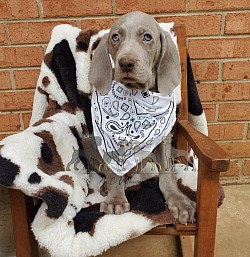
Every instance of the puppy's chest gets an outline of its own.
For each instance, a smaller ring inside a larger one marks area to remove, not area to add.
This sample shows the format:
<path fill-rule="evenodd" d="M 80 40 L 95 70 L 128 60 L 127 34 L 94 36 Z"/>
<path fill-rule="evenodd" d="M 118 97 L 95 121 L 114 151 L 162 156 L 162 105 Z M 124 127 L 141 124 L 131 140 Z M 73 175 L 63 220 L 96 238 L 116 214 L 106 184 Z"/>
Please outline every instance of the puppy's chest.
<path fill-rule="evenodd" d="M 101 156 L 97 147 L 97 146 L 94 135 L 92 134 L 89 135 L 89 136 L 82 139 L 83 154 L 82 152 L 82 154 L 84 158 L 87 163 L 88 167 L 87 168 L 91 170 L 98 171 L 100 165 L 103 164 L 103 160 Z"/>

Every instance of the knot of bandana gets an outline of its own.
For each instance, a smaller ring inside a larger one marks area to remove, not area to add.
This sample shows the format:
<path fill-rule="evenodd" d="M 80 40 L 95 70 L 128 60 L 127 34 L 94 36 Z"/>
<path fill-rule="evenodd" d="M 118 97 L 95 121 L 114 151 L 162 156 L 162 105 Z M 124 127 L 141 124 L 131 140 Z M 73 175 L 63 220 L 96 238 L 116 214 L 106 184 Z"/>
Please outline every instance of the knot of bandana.
<path fill-rule="evenodd" d="M 94 92 L 92 98 L 92 119 L 95 139 L 100 153 L 104 161 L 113 172 L 121 176 L 125 174 L 139 163 L 150 154 L 157 145 L 163 141 L 165 137 L 169 134 L 176 120 L 176 101 L 174 91 L 167 96 L 163 96 L 159 93 L 126 88 L 123 84 L 113 81 L 111 90 L 106 95 L 102 95 L 97 91 Z"/>

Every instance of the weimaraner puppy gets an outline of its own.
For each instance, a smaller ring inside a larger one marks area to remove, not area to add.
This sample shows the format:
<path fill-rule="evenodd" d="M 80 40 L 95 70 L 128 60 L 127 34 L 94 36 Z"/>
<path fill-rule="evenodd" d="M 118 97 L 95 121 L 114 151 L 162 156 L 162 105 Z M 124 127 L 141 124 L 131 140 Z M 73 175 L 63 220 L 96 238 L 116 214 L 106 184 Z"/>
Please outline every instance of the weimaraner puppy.
<path fill-rule="evenodd" d="M 181 75 L 178 51 L 171 38 L 169 33 L 163 31 L 154 18 L 147 14 L 140 12 L 132 12 L 120 17 L 111 28 L 110 32 L 103 36 L 94 54 L 90 68 L 89 79 L 90 83 L 102 94 L 106 94 L 111 88 L 113 79 L 124 84 L 127 87 L 132 89 L 149 90 L 166 95 L 179 85 L 181 79 Z M 172 134 L 170 133 L 165 140 L 156 147 L 154 151 L 158 162 L 161 167 L 159 177 L 159 187 L 173 216 L 181 223 L 185 224 L 194 220 L 196 204 L 180 192 L 176 184 L 175 175 L 167 162 L 171 157 L 171 144 Z M 106 199 L 101 205 L 100 210 L 112 214 L 120 214 L 130 210 L 130 206 L 125 195 L 125 184 L 119 184 L 120 178 L 111 171 L 106 172 L 108 194 Z M 114 70 L 112 67 L 110 56 L 114 63 Z M 142 162 L 143 166 L 147 161 L 145 158 Z M 113 183 L 110 183 L 112 179 Z"/>

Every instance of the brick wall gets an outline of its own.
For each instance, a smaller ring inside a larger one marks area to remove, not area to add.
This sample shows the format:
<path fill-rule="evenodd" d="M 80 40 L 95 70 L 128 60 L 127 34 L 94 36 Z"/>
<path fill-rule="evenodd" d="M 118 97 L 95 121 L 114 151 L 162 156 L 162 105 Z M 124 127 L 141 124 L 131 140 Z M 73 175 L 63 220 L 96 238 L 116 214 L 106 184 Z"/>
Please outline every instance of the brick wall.
<path fill-rule="evenodd" d="M 67 23 L 86 29 L 93 28 L 104 28 L 109 27 L 117 16 L 133 10 L 140 10 L 154 15 L 161 22 L 173 21 L 186 24 L 187 28 L 189 52 L 191 56 L 198 88 L 206 113 L 209 123 L 209 132 L 211 137 L 216 140 L 224 149 L 228 151 L 232 160 L 231 169 L 223 178 L 224 183 L 244 183 L 250 181 L 250 64 L 250 4 L 249 0 L 230 1 L 226 0 L 170 0 L 166 1 L 158 0 L 146 0 L 142 1 L 134 0 L 106 0 L 98 1 L 60 0 L 56 1 L 46 0 L 0 0 L 0 139 L 6 136 L 24 129 L 28 126 L 31 112 L 34 89 L 39 72 L 39 67 L 52 29 L 56 24 Z"/>

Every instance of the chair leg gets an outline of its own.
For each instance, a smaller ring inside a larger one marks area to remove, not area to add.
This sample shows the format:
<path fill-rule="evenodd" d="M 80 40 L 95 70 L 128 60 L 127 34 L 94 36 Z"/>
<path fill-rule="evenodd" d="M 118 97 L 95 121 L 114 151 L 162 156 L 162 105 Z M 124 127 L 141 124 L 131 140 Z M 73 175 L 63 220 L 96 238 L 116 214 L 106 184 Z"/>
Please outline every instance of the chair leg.
<path fill-rule="evenodd" d="M 205 165 L 203 163 L 199 163 L 198 183 L 197 194 L 197 224 L 198 230 L 197 234 L 195 238 L 194 255 L 196 257 L 213 257 L 214 255 L 215 244 L 216 226 L 217 211 L 218 201 L 219 179 L 219 172 L 214 172 L 207 170 Z"/>
<path fill-rule="evenodd" d="M 33 220 L 35 213 L 35 209 L 33 203 L 33 199 L 27 196 L 20 191 L 11 189 L 9 190 L 10 200 L 10 205 L 12 214 L 13 230 L 15 242 L 16 250 L 16 257 L 39 257 L 38 245 L 30 228 L 31 223 Z"/>
<path fill-rule="evenodd" d="M 181 256 L 184 257 L 194 257 L 194 248 L 192 243 L 191 236 L 185 236 L 181 235 L 180 234 L 179 239 L 181 250 Z"/>

